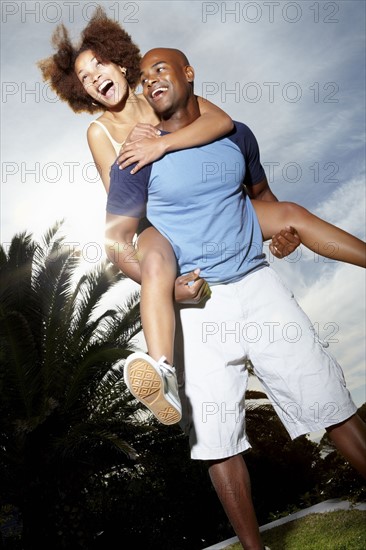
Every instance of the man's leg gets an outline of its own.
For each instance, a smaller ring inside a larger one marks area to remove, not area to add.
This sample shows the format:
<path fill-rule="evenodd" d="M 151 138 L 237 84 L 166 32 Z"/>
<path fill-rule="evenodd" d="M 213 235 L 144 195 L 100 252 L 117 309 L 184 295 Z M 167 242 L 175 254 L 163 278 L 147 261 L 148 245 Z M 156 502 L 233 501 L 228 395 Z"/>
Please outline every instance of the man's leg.
<path fill-rule="evenodd" d="M 247 277 L 247 295 L 255 298 L 255 309 L 250 321 L 259 324 L 261 337 L 250 346 L 250 357 L 254 365 L 255 373 L 260 380 L 280 419 L 293 439 L 301 435 L 326 429 L 340 452 L 366 478 L 366 432 L 364 424 L 357 414 L 357 408 L 346 386 L 342 369 L 333 356 L 328 352 L 326 343 L 320 341 L 309 319 L 297 303 L 292 294 L 272 269 L 265 268 Z"/>
<path fill-rule="evenodd" d="M 366 423 L 356 414 L 350 418 L 343 422 L 327 428 L 326 430 L 338 450 L 349 463 L 366 479 Z"/>
<path fill-rule="evenodd" d="M 208 462 L 209 466 L 209 473 L 211 480 L 227 516 L 234 530 L 245 550 L 263 550 L 263 544 L 261 541 L 257 519 L 255 513 L 251 496 L 250 477 L 243 457 L 240 454 L 235 456 L 220 460 Z"/>
<path fill-rule="evenodd" d="M 241 304 L 237 298 L 236 285 L 213 285 L 211 297 L 203 307 L 197 306 L 179 307 L 179 315 L 177 321 L 177 335 L 175 345 L 178 379 L 182 381 L 181 394 L 183 410 L 183 420 L 182 425 L 189 433 L 192 458 L 203 461 L 208 465 L 210 478 L 230 522 L 245 550 L 264 550 L 252 501 L 249 475 L 241 453 L 249 449 L 250 445 L 245 433 L 245 394 L 248 378 L 248 374 L 243 358 L 247 354 L 241 337 L 240 324 L 242 317 Z"/>

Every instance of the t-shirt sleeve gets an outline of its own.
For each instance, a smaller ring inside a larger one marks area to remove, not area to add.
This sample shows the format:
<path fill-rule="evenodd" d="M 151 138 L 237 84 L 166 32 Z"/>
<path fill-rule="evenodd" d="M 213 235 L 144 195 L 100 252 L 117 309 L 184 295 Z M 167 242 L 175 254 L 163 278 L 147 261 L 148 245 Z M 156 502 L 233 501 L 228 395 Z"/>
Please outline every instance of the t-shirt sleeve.
<path fill-rule="evenodd" d="M 240 146 L 245 158 L 246 168 L 244 182 L 243 182 L 245 186 L 252 186 L 262 181 L 266 176 L 265 172 L 260 160 L 260 153 L 258 143 L 253 133 L 247 125 L 241 123 L 237 128 L 240 137 L 239 142 Z"/>
<path fill-rule="evenodd" d="M 151 164 L 145 167 L 135 174 L 130 174 L 131 166 L 122 171 L 116 163 L 112 165 L 110 173 L 110 187 L 108 195 L 106 211 L 111 214 L 139 218 L 144 217 L 146 212 L 147 194 L 148 182 L 151 169 Z"/>

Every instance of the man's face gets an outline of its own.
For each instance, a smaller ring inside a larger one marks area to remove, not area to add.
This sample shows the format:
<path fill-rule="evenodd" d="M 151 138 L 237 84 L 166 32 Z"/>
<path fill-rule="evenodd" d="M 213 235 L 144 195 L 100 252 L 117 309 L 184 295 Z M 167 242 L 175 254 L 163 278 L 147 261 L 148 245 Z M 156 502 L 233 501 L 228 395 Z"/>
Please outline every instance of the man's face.
<path fill-rule="evenodd" d="M 178 51 L 162 48 L 150 50 L 144 57 L 141 62 L 141 82 L 144 95 L 149 103 L 158 114 L 173 114 L 179 108 L 185 106 L 189 98 L 192 94 L 192 87 L 190 83 L 193 81 L 194 73 L 192 67 L 189 66 L 183 56 Z"/>

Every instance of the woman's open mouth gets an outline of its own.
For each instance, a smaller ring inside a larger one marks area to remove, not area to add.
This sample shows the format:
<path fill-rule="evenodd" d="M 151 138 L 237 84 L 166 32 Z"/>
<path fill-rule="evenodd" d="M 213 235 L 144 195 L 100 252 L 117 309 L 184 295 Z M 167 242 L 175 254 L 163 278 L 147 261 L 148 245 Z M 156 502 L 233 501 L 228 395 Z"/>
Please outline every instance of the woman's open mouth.
<path fill-rule="evenodd" d="M 105 80 L 98 88 L 98 92 L 105 97 L 109 98 L 113 95 L 114 90 L 115 89 L 111 90 L 114 85 L 113 81 L 109 80 Z"/>

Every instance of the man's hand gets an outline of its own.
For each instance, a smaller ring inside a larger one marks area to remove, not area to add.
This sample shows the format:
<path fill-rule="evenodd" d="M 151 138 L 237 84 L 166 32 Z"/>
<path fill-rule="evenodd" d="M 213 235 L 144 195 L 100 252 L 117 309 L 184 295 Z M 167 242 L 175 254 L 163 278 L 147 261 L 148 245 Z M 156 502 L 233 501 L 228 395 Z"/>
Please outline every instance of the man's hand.
<path fill-rule="evenodd" d="M 188 274 L 177 277 L 175 284 L 175 301 L 181 304 L 198 304 L 203 300 L 209 298 L 211 292 L 208 283 L 203 279 L 199 277 L 200 270 L 196 269 Z"/>
<path fill-rule="evenodd" d="M 279 233 L 273 236 L 269 248 L 272 254 L 276 257 L 281 259 L 287 256 L 293 252 L 301 243 L 299 236 L 294 228 L 290 226 L 286 226 L 286 228 Z"/>

